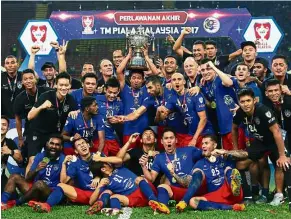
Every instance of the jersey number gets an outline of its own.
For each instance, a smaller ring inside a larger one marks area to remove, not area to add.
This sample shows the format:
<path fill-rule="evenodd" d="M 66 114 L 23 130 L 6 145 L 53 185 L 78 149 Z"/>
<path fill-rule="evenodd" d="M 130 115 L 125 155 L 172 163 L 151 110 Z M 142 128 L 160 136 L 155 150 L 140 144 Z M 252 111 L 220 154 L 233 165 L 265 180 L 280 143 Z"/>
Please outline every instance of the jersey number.
<path fill-rule="evenodd" d="M 47 165 L 46 170 L 46 176 L 50 176 L 53 165 Z"/>
<path fill-rule="evenodd" d="M 212 176 L 216 176 L 220 175 L 220 172 L 216 166 L 214 169 L 211 169 L 212 175 Z"/>

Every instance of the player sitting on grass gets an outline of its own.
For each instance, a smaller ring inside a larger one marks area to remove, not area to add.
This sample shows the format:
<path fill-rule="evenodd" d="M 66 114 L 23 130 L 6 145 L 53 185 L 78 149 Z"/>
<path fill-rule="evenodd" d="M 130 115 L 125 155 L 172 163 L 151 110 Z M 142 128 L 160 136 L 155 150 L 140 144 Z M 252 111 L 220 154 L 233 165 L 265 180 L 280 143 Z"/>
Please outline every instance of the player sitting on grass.
<path fill-rule="evenodd" d="M 98 177 L 102 177 L 101 181 L 92 195 L 90 199 L 90 204 L 94 204 L 85 212 L 90 215 L 95 214 L 99 212 L 109 203 L 110 209 L 105 209 L 106 213 L 110 212 L 112 216 L 120 213 L 121 205 L 131 207 L 143 207 L 147 206 L 151 203 L 158 205 L 156 196 L 154 193 L 155 189 L 152 184 L 147 182 L 144 178 L 136 176 L 133 172 L 124 167 L 115 168 L 108 163 L 100 162 L 92 162 L 90 166 L 91 172 Z"/>
<path fill-rule="evenodd" d="M 186 192 L 187 190 L 186 186 L 177 181 L 170 173 L 170 169 L 173 169 L 176 175 L 180 177 L 186 176 L 191 173 L 192 168 L 197 161 L 203 157 L 203 152 L 195 147 L 188 147 L 176 148 L 177 141 L 176 134 L 173 129 L 169 128 L 164 128 L 162 135 L 162 143 L 165 149 L 165 153 L 161 153 L 156 156 L 150 172 L 148 170 L 146 165 L 147 161 L 143 156 L 140 160 L 140 163 L 142 167 L 145 178 L 153 183 L 157 177 L 159 173 L 164 173 L 169 183 L 159 185 L 157 189 L 158 191 L 158 205 L 154 206 L 155 202 L 151 204 L 151 208 L 155 211 L 162 213 L 169 214 L 170 211 L 167 205 L 170 198 L 176 201 L 180 201 Z"/>
<path fill-rule="evenodd" d="M 64 198 L 62 197 L 66 197 L 71 201 L 75 203 L 84 204 L 89 204 L 89 200 L 91 195 L 95 189 L 97 182 L 93 180 L 93 176 L 89 169 L 89 164 L 92 159 L 99 161 L 109 162 L 112 163 L 119 164 L 123 161 L 119 158 L 115 157 L 102 157 L 97 154 L 91 154 L 89 150 L 89 144 L 82 138 L 74 141 L 73 145 L 75 148 L 75 152 L 78 156 L 67 155 L 62 164 L 62 169 L 60 179 L 61 183 L 59 183 L 55 190 L 49 196 L 45 203 L 40 202 L 36 202 L 31 206 L 35 211 L 47 213 L 51 211 L 51 207 L 57 205 Z M 72 179 L 74 182 L 74 186 L 68 185 Z"/>
<path fill-rule="evenodd" d="M 55 134 L 57 135 L 52 135 L 46 145 L 46 150 L 43 152 L 37 154 L 30 169 L 25 178 L 18 174 L 12 174 L 9 178 L 4 190 L 4 191 L 1 195 L 1 210 L 6 210 L 16 205 L 20 205 L 30 201 L 28 205 L 32 205 L 33 201 L 29 200 L 35 199 L 40 200 L 45 200 L 50 194 L 57 186 L 60 181 L 60 175 L 63 161 L 65 157 L 62 152 L 63 148 L 62 136 Z M 18 188 L 23 195 L 19 199 L 15 200 L 7 201 L 11 198 L 11 194 L 15 192 Z"/>
<path fill-rule="evenodd" d="M 177 212 L 182 212 L 186 207 L 188 202 L 192 208 L 202 210 L 213 210 L 217 209 L 224 210 L 230 210 L 241 211 L 245 209 L 245 205 L 240 204 L 243 200 L 240 175 L 238 170 L 233 168 L 235 164 L 233 158 L 238 159 L 242 159 L 247 158 L 247 153 L 243 151 L 233 150 L 234 151 L 220 150 L 215 150 L 217 143 L 216 137 L 211 135 L 206 135 L 202 141 L 202 149 L 205 153 L 205 157 L 197 162 L 193 168 L 192 176 L 188 176 L 183 178 L 180 178 L 174 174 L 173 169 L 171 172 L 178 182 L 183 180 L 188 186 L 188 190 L 183 198 L 176 206 Z M 206 185 L 207 189 L 207 193 L 202 196 L 193 196 L 201 186 Z M 216 157 L 211 154 L 220 155 Z"/>

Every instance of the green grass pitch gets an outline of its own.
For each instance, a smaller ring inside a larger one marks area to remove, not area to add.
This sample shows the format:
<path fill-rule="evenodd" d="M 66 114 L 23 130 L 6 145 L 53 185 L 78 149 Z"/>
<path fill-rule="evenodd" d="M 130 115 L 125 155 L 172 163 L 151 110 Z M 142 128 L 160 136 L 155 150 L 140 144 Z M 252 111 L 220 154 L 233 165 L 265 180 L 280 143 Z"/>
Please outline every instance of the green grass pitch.
<path fill-rule="evenodd" d="M 280 218 L 289 219 L 291 218 L 291 214 L 288 209 L 288 205 L 286 204 L 278 207 L 274 207 L 266 204 L 264 205 L 256 205 L 248 206 L 244 212 L 222 211 L 194 211 L 190 209 L 186 209 L 186 211 L 180 214 L 176 213 L 174 208 L 171 208 L 171 215 L 166 215 L 158 214 L 154 215 L 152 211 L 149 207 L 141 208 L 134 208 L 130 217 L 132 219 L 152 219 L 150 218 L 160 219 L 164 218 L 171 219 L 218 219 L 222 218 L 229 219 L 257 219 L 270 218 L 275 219 Z M 118 218 L 118 216 L 110 217 L 105 216 L 100 214 L 91 216 L 86 215 L 85 212 L 88 208 L 88 206 L 68 205 L 70 206 L 57 206 L 53 208 L 52 212 L 47 214 L 34 212 L 30 207 L 26 206 L 20 207 L 16 207 L 3 212 L 1 212 L 2 219 L 18 219 L 16 218 L 25 219 L 75 219 L 84 218 L 113 219 Z"/>

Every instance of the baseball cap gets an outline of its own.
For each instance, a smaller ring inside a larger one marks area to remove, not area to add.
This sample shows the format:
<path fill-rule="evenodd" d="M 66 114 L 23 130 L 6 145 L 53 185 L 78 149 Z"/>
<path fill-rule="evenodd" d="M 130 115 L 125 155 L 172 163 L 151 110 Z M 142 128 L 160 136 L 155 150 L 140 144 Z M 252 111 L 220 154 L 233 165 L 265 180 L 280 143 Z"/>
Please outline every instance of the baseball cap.
<path fill-rule="evenodd" d="M 265 59 L 261 57 L 257 57 L 255 61 L 255 63 L 259 63 L 261 64 L 266 68 L 267 68 L 266 76 L 267 75 L 271 73 L 271 71 L 268 66 L 269 66 L 269 64 L 268 60 Z"/>
<path fill-rule="evenodd" d="M 52 68 L 56 69 L 54 64 L 51 62 L 45 62 L 41 68 L 42 72 L 43 71 L 47 68 Z"/>
<path fill-rule="evenodd" d="M 256 49 L 257 49 L 255 43 L 251 41 L 245 41 L 241 43 L 241 49 L 243 50 L 245 46 L 251 46 Z"/>

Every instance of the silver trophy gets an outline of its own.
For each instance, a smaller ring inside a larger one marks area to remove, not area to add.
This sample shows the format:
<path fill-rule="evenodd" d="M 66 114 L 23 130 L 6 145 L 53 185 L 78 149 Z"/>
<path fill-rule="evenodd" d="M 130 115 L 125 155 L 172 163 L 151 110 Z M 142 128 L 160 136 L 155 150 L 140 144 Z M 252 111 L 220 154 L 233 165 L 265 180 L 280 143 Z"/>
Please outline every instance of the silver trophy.
<path fill-rule="evenodd" d="M 127 42 L 127 45 L 132 48 L 132 57 L 129 63 L 128 68 L 130 70 L 141 70 L 145 71 L 148 70 L 145 59 L 144 60 L 142 49 L 145 45 L 149 46 L 150 45 L 151 37 L 145 33 L 144 32 L 144 28 L 140 26 L 138 29 L 138 32 L 134 34 L 127 34 L 126 38 Z"/>

